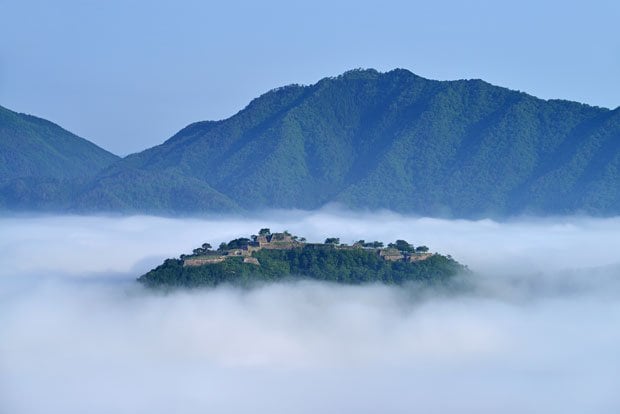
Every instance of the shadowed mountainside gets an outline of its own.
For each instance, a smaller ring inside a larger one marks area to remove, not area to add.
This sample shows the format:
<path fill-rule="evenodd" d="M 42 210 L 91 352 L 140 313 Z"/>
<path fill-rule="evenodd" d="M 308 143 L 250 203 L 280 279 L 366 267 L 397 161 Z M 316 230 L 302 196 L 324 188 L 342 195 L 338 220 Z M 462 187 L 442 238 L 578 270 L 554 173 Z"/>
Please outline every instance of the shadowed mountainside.
<path fill-rule="evenodd" d="M 108 152 L 92 143 L 65 130 L 53 123 L 30 115 L 22 114 L 0 107 L 0 207 L 18 209 L 60 209 L 69 205 L 81 185 L 89 181 L 100 171 L 121 158 Z"/>
<path fill-rule="evenodd" d="M 601 215 L 620 214 L 620 108 L 612 110 L 561 100 L 544 100 L 477 80 L 437 81 L 425 79 L 401 68 L 383 74 L 373 70 L 355 70 L 308 86 L 292 85 L 270 91 L 227 120 L 192 123 L 162 144 L 111 164 L 102 162 L 90 170 L 98 173 L 71 192 L 71 210 L 164 213 L 192 213 L 283 208 L 315 209 L 333 201 L 354 209 L 386 209 L 435 216 L 477 217 L 522 214 L 561 214 L 584 213 Z"/>
<path fill-rule="evenodd" d="M 620 211 L 620 109 L 610 110 L 567 101 L 538 99 L 526 94 L 491 85 L 480 80 L 440 81 L 427 80 L 401 69 L 385 73 L 369 70 L 351 71 L 335 78 L 326 78 L 311 86 L 293 85 L 273 90 L 254 100 L 243 110 L 227 120 L 191 124 L 163 144 L 126 158 L 103 172 L 92 186 L 78 200 L 77 207 L 97 208 L 109 195 L 111 185 L 117 194 L 128 194 L 131 188 L 142 187 L 147 195 L 136 193 L 126 202 L 138 209 L 149 209 L 152 205 L 149 189 L 158 186 L 167 187 L 174 176 L 186 194 L 169 201 L 167 207 L 174 211 L 202 211 L 209 206 L 192 196 L 192 188 L 216 200 L 230 200 L 246 209 L 275 207 L 313 209 L 330 202 L 339 202 L 354 208 L 386 208 L 398 211 L 434 215 L 478 216 L 529 213 L 547 214 L 585 212 L 596 214 L 614 214 Z"/>

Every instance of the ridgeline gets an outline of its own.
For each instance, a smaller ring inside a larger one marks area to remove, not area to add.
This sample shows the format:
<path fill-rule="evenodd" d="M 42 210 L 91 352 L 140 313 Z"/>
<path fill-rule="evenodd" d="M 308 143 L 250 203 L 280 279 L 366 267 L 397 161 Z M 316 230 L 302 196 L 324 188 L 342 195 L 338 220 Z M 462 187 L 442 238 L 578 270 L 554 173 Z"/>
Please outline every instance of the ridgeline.
<path fill-rule="evenodd" d="M 546 100 L 477 80 L 438 81 L 423 78 L 401 68 L 384 73 L 373 70 L 355 70 L 308 85 L 291 85 L 269 91 L 249 103 L 243 110 L 225 120 L 196 122 L 184 128 L 162 144 L 121 159 L 72 136 L 55 125 L 24 115 L 0 109 L 0 208 L 68 211 L 167 214 L 200 214 L 206 212 L 250 212 L 266 209 L 315 209 L 334 202 L 352 209 L 384 209 L 421 215 L 468 218 L 569 214 L 620 215 L 620 107 L 613 110 L 562 100 Z"/>
<path fill-rule="evenodd" d="M 86 185 L 103 169 L 121 159 L 110 153 L 90 142 L 77 136 L 53 123 L 33 116 L 19 113 L 0 107 L 0 210 L 65 211 Z"/>

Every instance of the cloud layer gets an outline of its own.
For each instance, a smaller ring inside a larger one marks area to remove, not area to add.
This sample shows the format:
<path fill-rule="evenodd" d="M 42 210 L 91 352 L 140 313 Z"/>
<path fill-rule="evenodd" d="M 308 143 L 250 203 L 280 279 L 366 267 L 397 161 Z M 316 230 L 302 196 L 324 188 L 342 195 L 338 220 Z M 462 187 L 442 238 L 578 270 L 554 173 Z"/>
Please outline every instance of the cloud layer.
<path fill-rule="evenodd" d="M 620 368 L 617 352 L 620 336 L 620 261 L 615 250 L 620 241 L 620 219 L 563 218 L 553 219 L 522 219 L 507 223 L 435 220 L 386 213 L 362 214 L 325 210 L 317 212 L 273 212 L 252 218 L 216 217 L 197 219 L 74 217 L 3 218 L 0 226 L 0 412 L 20 413 L 251 412 L 379 412 L 478 413 L 619 412 L 620 402 L 617 392 Z M 249 291 L 227 288 L 160 294 L 145 291 L 132 280 L 167 257 L 177 256 L 206 241 L 214 244 L 264 228 L 285 229 L 314 241 L 337 235 L 344 241 L 404 239 L 453 256 L 476 272 L 467 281 L 468 293 L 452 295 L 381 286 L 350 287 L 306 282 L 272 285 Z"/>

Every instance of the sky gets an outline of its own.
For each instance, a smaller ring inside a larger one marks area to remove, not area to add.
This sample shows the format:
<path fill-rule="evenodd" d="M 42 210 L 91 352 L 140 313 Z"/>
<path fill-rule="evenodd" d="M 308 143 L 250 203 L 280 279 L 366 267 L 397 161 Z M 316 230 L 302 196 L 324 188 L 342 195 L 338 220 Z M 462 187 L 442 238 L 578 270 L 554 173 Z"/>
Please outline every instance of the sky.
<path fill-rule="evenodd" d="M 334 76 L 353 68 L 375 68 L 384 72 L 400 66 L 426 78 L 442 80 L 476 78 L 548 99 L 562 98 L 610 108 L 620 106 L 620 37 L 617 23 L 620 19 L 620 3 L 613 0 L 597 0 L 586 2 L 542 1 L 499 2 L 490 0 L 456 1 L 332 1 L 292 2 L 283 0 L 208 2 L 202 1 L 90 0 L 18 1 L 0 0 L 0 106 L 45 118 L 121 156 L 159 144 L 192 121 L 225 119 L 245 107 L 250 100 L 273 88 L 292 83 L 311 84 L 326 76 Z"/>
<path fill-rule="evenodd" d="M 620 239 L 620 218 L 567 217 L 540 219 L 521 218 L 505 222 L 430 219 L 389 213 L 358 213 L 326 209 L 309 212 L 267 212 L 255 217 L 214 217 L 185 219 L 139 216 L 128 217 L 62 216 L 0 217 L 0 412 L 13 414 L 134 413 L 378 413 L 576 413 L 617 414 L 620 410 L 620 360 L 618 353 L 620 314 L 620 261 L 616 252 Z M 446 291 L 379 285 L 348 286 L 307 281 L 271 284 L 250 289 L 222 286 L 212 289 L 151 292 L 135 283 L 135 278 L 170 257 L 177 257 L 208 240 L 212 245 L 254 232 L 266 225 L 274 231 L 285 229 L 316 242 L 335 235 L 348 242 L 361 238 L 388 242 L 400 238 L 455 257 L 473 271 L 460 277 L 466 290 Z"/>

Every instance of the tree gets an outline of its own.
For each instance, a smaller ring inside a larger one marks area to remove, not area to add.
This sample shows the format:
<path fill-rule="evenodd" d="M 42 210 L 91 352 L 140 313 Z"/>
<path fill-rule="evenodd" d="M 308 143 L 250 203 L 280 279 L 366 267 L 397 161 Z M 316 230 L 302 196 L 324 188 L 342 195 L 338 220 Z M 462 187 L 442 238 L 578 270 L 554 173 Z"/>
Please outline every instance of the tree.
<path fill-rule="evenodd" d="M 250 239 L 244 238 L 239 238 L 232 240 L 227 244 L 227 248 L 230 249 L 241 249 L 246 247 L 250 243 Z"/>
<path fill-rule="evenodd" d="M 228 244 L 224 242 L 223 242 L 219 245 L 218 250 L 219 252 L 223 252 L 227 250 L 228 250 Z"/>
<path fill-rule="evenodd" d="M 261 228 L 259 232 L 259 236 L 267 236 L 271 234 L 270 229 L 268 228 Z"/>
<path fill-rule="evenodd" d="M 212 246 L 208 243 L 203 243 L 201 247 L 202 247 L 202 248 L 205 252 L 211 250 L 212 248 Z"/>
<path fill-rule="evenodd" d="M 303 243 L 307 242 L 306 241 L 306 238 L 304 237 L 302 237 L 298 240 Z"/>
<path fill-rule="evenodd" d="M 415 251 L 418 253 L 425 253 L 429 251 L 429 248 L 426 246 L 423 245 L 421 246 L 416 247 Z"/>
<path fill-rule="evenodd" d="M 407 241 L 398 239 L 393 246 L 398 249 L 400 251 L 407 252 L 411 252 L 415 251 L 414 246 L 408 243 Z"/>
<path fill-rule="evenodd" d="M 331 244 L 335 245 L 340 244 L 340 239 L 338 238 L 327 238 L 324 243 L 325 244 Z"/>

